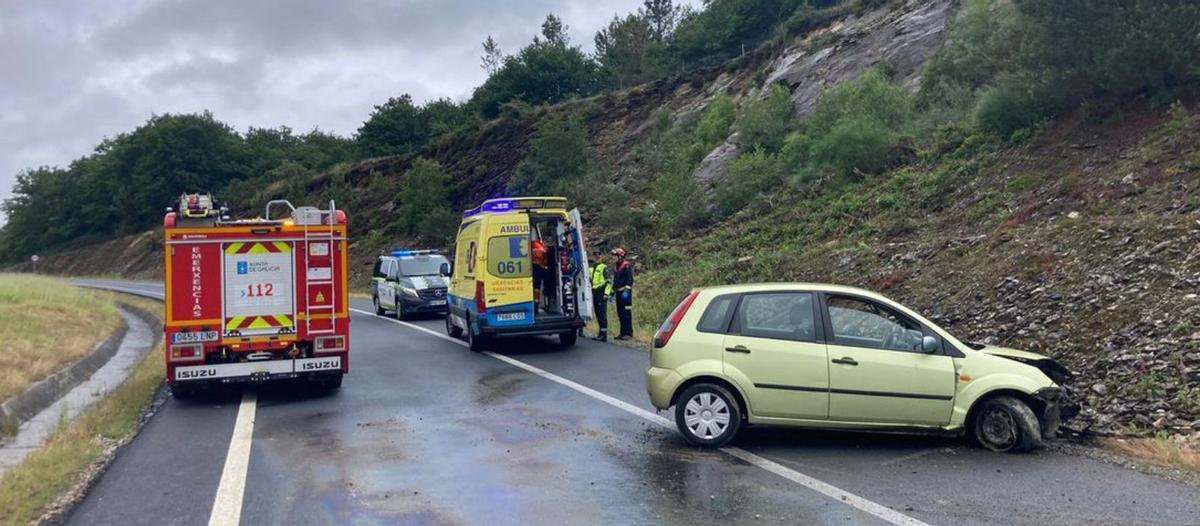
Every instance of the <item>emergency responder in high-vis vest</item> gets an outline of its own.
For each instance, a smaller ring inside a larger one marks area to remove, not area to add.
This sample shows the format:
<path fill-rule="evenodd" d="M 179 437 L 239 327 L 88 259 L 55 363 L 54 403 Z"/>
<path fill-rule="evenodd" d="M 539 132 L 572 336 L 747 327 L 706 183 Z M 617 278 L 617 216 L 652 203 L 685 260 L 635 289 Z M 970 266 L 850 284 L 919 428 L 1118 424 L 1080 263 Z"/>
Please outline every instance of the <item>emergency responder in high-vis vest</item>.
<path fill-rule="evenodd" d="M 590 277 L 592 292 L 594 314 L 598 325 L 598 333 L 593 339 L 597 341 L 607 341 L 607 332 L 608 326 L 607 309 L 608 299 L 613 295 L 613 285 L 608 267 L 601 259 L 599 253 L 593 253 L 591 260 Z"/>
<path fill-rule="evenodd" d="M 613 284 L 616 296 L 617 311 L 620 328 L 617 340 L 629 340 L 633 339 L 632 308 L 633 270 L 626 256 L 626 251 L 622 248 L 616 248 L 611 252 L 616 259 L 616 268 Z"/>

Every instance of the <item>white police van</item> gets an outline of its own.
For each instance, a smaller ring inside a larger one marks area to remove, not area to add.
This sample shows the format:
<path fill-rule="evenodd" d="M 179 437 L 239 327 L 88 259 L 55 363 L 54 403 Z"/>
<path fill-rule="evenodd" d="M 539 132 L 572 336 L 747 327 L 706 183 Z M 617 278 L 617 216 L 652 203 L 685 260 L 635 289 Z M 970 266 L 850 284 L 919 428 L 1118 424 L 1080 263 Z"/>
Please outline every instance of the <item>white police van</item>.
<path fill-rule="evenodd" d="M 374 266 L 371 290 L 376 314 L 382 315 L 389 311 L 394 312 L 397 318 L 401 319 L 414 314 L 428 313 L 445 315 L 447 308 L 447 292 L 450 263 L 446 257 L 434 250 L 395 250 L 390 254 L 379 257 Z"/>

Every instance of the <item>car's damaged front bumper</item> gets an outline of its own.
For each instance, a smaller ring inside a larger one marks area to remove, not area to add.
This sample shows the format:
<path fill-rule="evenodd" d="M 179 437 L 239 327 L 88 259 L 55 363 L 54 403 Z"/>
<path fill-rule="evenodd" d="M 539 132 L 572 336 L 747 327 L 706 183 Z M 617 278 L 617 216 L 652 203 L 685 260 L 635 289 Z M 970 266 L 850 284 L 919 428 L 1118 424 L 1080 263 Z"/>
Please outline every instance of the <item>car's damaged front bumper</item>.
<path fill-rule="evenodd" d="M 1056 437 L 1059 429 L 1063 422 L 1075 416 L 1078 412 L 1078 405 L 1073 403 L 1067 398 L 1065 390 L 1056 386 L 1043 388 L 1033 393 L 1033 397 L 1039 401 L 1042 406 L 1038 416 L 1043 438 L 1052 439 Z"/>

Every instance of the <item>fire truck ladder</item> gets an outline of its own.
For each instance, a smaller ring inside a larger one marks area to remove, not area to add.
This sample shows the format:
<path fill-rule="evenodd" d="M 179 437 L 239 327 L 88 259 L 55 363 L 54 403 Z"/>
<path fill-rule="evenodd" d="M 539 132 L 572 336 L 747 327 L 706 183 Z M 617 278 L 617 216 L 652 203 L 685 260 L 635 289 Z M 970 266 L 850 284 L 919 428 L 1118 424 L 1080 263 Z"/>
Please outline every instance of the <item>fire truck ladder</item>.
<path fill-rule="evenodd" d="M 331 200 L 327 210 L 316 209 L 320 219 L 317 225 L 310 225 L 311 221 L 303 221 L 305 249 L 304 256 L 306 277 L 305 282 L 305 321 L 307 334 L 314 335 L 331 334 L 336 332 L 336 324 L 337 288 L 334 284 L 337 258 L 334 253 L 337 242 L 337 223 L 335 202 Z M 310 269 L 311 245 L 313 241 L 327 241 L 329 248 L 327 254 L 330 262 L 328 279 L 318 280 L 309 279 L 308 269 Z M 328 286 L 330 293 L 329 303 L 321 305 L 312 305 L 308 299 L 312 297 L 312 292 L 316 287 Z M 314 312 L 329 312 L 329 327 L 324 329 L 313 329 L 312 324 Z M 328 230 L 323 228 L 328 223 Z"/>
<path fill-rule="evenodd" d="M 272 206 L 282 204 L 289 207 L 295 224 L 303 226 L 305 287 L 304 314 L 306 333 L 315 335 L 336 333 L 336 306 L 338 305 L 337 288 L 334 283 L 338 258 L 334 254 L 339 240 L 337 236 L 337 218 L 335 201 L 331 200 L 327 211 L 312 207 L 302 207 L 298 209 L 286 200 L 273 200 L 266 205 L 265 218 L 270 222 Z M 310 280 L 308 272 L 310 268 L 311 251 L 310 246 L 313 241 L 327 241 L 329 249 L 327 253 L 330 262 L 328 279 Z M 329 285 L 330 293 L 329 303 L 321 305 L 310 305 L 309 299 L 314 288 Z M 313 312 L 329 312 L 329 329 L 312 329 Z"/>

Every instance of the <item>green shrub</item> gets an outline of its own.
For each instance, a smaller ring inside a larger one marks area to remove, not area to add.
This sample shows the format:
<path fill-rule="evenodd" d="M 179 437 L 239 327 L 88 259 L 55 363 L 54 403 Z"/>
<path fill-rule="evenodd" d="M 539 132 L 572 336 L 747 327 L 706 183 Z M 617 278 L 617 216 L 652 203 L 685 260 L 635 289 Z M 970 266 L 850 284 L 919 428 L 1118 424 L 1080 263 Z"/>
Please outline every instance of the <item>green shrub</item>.
<path fill-rule="evenodd" d="M 775 158 L 760 148 L 741 155 L 730 164 L 726 178 L 718 183 L 715 194 L 717 204 L 723 214 L 731 215 L 741 210 L 751 203 L 759 194 L 769 189 L 777 183 L 778 177 Z"/>
<path fill-rule="evenodd" d="M 550 195 L 564 193 L 565 189 L 590 171 L 591 166 L 587 131 L 581 120 L 575 117 L 545 119 L 539 125 L 526 156 L 517 167 L 516 173 L 508 186 L 509 192 L 516 195 Z"/>
<path fill-rule="evenodd" d="M 721 92 L 713 99 L 698 122 L 694 133 L 693 150 L 692 156 L 694 162 L 697 162 L 728 137 L 730 127 L 733 123 L 735 118 L 735 105 L 727 93 Z"/>
<path fill-rule="evenodd" d="M 1040 119 L 1041 115 L 1030 95 L 1021 89 L 1011 84 L 1006 84 L 989 90 L 980 97 L 974 112 L 974 118 L 977 125 L 982 129 L 1004 138 L 1011 138 L 1015 132 L 1033 127 Z"/>
<path fill-rule="evenodd" d="M 818 165 L 835 173 L 857 181 L 864 174 L 875 173 L 883 167 L 894 137 L 883 123 L 867 117 L 853 117 L 838 122 L 829 131 L 814 142 L 812 148 L 812 158 Z"/>
<path fill-rule="evenodd" d="M 780 147 L 793 121 L 791 94 L 787 88 L 779 84 L 772 84 L 765 98 L 759 98 L 752 95 L 743 105 L 736 118 L 735 127 L 738 132 L 738 144 L 744 152 L 759 148 L 774 152 Z"/>
<path fill-rule="evenodd" d="M 654 186 L 654 193 L 658 206 L 657 210 L 661 221 L 668 229 L 689 226 L 701 223 L 707 213 L 706 209 L 704 192 L 698 181 L 693 177 L 690 170 L 678 167 L 660 174 Z"/>
<path fill-rule="evenodd" d="M 400 204 L 395 215 L 395 223 L 404 233 L 430 243 L 445 243 L 457 224 L 457 217 L 452 208 L 450 185 L 450 177 L 437 162 L 418 157 L 413 163 L 412 167 L 404 176 L 401 182 L 399 196 Z"/>
<path fill-rule="evenodd" d="M 890 131 L 900 131 L 908 125 L 913 114 L 912 97 L 902 88 L 891 81 L 879 68 L 868 71 L 855 81 L 844 83 L 823 93 L 807 125 L 810 135 L 817 136 L 824 132 L 831 130 L 839 123 L 847 119 L 870 118 Z"/>

